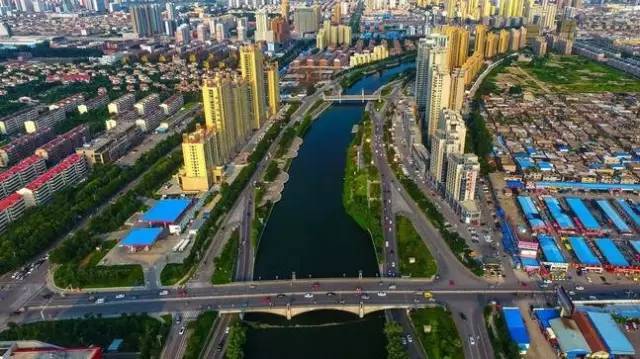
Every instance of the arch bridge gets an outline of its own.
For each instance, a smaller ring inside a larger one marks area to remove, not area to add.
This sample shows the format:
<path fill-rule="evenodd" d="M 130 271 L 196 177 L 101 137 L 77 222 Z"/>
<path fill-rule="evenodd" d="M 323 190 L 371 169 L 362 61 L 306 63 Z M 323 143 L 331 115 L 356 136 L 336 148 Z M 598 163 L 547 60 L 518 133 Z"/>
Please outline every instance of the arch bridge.
<path fill-rule="evenodd" d="M 351 313 L 361 318 L 368 314 L 378 311 L 390 309 L 401 309 L 422 308 L 426 307 L 426 303 L 418 304 L 386 304 L 382 303 L 368 304 L 361 302 L 352 304 L 320 304 L 298 305 L 292 305 L 290 302 L 285 305 L 275 305 L 258 307 L 236 308 L 227 308 L 218 310 L 222 313 L 230 314 L 234 313 L 239 314 L 259 312 L 279 315 L 285 317 L 289 320 L 296 316 L 309 312 L 323 310 L 333 310 Z"/>

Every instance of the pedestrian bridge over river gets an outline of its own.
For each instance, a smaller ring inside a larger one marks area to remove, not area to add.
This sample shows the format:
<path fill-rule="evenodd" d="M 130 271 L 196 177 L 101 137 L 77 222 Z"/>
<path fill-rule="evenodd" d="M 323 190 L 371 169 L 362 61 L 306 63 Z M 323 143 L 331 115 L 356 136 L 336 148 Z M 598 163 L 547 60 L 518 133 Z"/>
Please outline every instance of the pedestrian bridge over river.
<path fill-rule="evenodd" d="M 343 102 L 361 102 L 363 103 L 369 101 L 380 101 L 381 97 L 380 93 L 369 94 L 365 94 L 363 89 L 360 95 L 344 95 L 341 93 L 337 95 L 329 95 L 323 94 L 323 100 L 325 101 L 342 103 Z"/>

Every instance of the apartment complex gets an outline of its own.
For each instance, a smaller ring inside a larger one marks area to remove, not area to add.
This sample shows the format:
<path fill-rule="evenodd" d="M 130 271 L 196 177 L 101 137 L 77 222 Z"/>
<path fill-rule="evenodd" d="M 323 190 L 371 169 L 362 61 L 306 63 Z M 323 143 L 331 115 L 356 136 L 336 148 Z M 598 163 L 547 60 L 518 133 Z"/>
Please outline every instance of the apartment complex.
<path fill-rule="evenodd" d="M 91 139 L 91 137 L 88 125 L 82 124 L 65 133 L 58 136 L 35 150 L 35 154 L 45 160 L 49 166 L 53 165 L 74 152 L 76 148 L 80 147 L 85 143 Z"/>
<path fill-rule="evenodd" d="M 54 133 L 51 128 L 46 128 L 31 134 L 26 134 L 17 138 L 0 148 L 0 167 L 7 167 L 12 165 L 32 154 L 33 154 L 35 149 L 53 139 Z"/>
<path fill-rule="evenodd" d="M 0 173 L 0 198 L 4 198 L 21 188 L 46 171 L 46 165 L 44 160 L 37 156 L 33 155 L 26 158 L 10 168 L 7 171 Z"/>
<path fill-rule="evenodd" d="M 52 198 L 53 194 L 63 189 L 76 184 L 87 177 L 87 164 L 84 158 L 77 154 L 72 154 L 57 165 L 53 167 L 32 181 L 23 188 L 17 191 L 24 198 L 26 207 L 40 205 L 47 202 Z"/>
<path fill-rule="evenodd" d="M 135 95 L 131 94 L 127 94 L 122 96 L 108 104 L 108 112 L 114 114 L 120 114 L 127 111 L 132 110 L 135 103 Z"/>
<path fill-rule="evenodd" d="M 21 217 L 24 212 L 26 205 L 23 197 L 17 193 L 13 192 L 7 197 L 0 200 L 0 233 L 4 232 L 10 223 L 14 222 Z"/>
<path fill-rule="evenodd" d="M 266 91 L 268 110 L 269 117 L 273 117 L 277 115 L 280 109 L 280 103 L 279 80 L 279 72 L 278 63 L 274 61 L 269 63 L 265 66 L 266 80 Z"/>
<path fill-rule="evenodd" d="M 90 165 L 112 163 L 125 154 L 128 150 L 142 141 L 144 137 L 144 133 L 140 127 L 133 122 L 127 121 L 119 121 L 117 124 L 107 130 L 105 134 L 95 139 L 90 143 L 85 144 L 81 147 L 76 149 L 76 153 L 84 156 Z"/>
<path fill-rule="evenodd" d="M 437 129 L 434 134 L 431 140 L 431 151 L 429 172 L 436 183 L 444 183 L 447 177 L 447 158 L 451 155 L 464 153 L 464 149 L 466 132 L 466 127 L 463 119 L 459 112 L 446 109 L 441 111 L 440 118 Z"/>
<path fill-rule="evenodd" d="M 11 135 L 16 133 L 20 131 L 23 127 L 25 122 L 35 120 L 38 116 L 38 111 L 36 107 L 29 107 L 13 113 L 4 117 L 0 118 L 0 133 L 6 135 Z"/>
<path fill-rule="evenodd" d="M 183 134 L 183 140 L 182 147 L 184 162 L 184 171 L 180 178 L 181 187 L 185 191 L 205 191 L 209 189 L 212 184 L 220 181 L 222 177 L 220 167 L 217 167 L 214 158 L 214 136 L 208 133 L 207 129 L 203 128 L 198 125 L 195 131 L 189 134 Z"/>

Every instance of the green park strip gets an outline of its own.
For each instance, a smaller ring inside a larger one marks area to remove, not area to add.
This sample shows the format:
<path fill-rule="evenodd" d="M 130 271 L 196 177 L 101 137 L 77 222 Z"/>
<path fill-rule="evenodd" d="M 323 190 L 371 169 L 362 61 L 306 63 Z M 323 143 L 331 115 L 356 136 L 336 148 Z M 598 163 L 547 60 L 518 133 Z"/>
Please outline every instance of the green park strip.
<path fill-rule="evenodd" d="M 238 198 L 243 189 L 247 186 L 251 178 L 255 172 L 260 161 L 266 154 L 272 144 L 289 121 L 299 104 L 293 104 L 286 113 L 284 119 L 276 122 L 271 126 L 257 145 L 252 154 L 248 157 L 247 164 L 240 172 L 231 184 L 226 183 L 221 186 L 220 195 L 220 199 L 215 205 L 211 211 L 209 216 L 197 234 L 191 251 L 182 263 L 170 263 L 165 266 L 160 274 L 160 278 L 162 285 L 173 285 L 187 279 L 210 244 L 218 229 L 222 218 L 226 215 Z"/>
<path fill-rule="evenodd" d="M 193 321 L 188 324 L 188 340 L 183 359 L 197 359 L 201 357 L 201 354 L 206 347 L 208 338 L 218 316 L 217 311 L 207 311 L 198 315 L 195 321 Z"/>
<path fill-rule="evenodd" d="M 163 346 L 171 325 L 171 316 L 163 316 L 161 320 L 142 314 L 144 315 L 124 315 L 114 318 L 89 317 L 81 319 L 46 321 L 22 324 L 9 323 L 8 328 L 0 333 L 0 340 L 6 341 L 15 340 L 37 340 L 68 348 L 98 346 L 106 349 L 114 339 L 119 338 L 123 340 L 119 351 L 125 353 L 139 353 L 135 357 L 144 359 L 159 358 Z"/>
<path fill-rule="evenodd" d="M 484 310 L 484 317 L 487 330 L 496 358 L 501 359 L 515 358 L 520 357 L 519 349 L 516 343 L 511 340 L 502 312 L 493 305 L 488 305 Z"/>
<path fill-rule="evenodd" d="M 345 175 L 343 190 L 343 205 L 346 211 L 356 222 L 359 226 L 368 231 L 372 239 L 378 261 L 383 259 L 383 235 L 381 221 L 381 206 L 380 179 L 378 171 L 373 163 L 370 142 L 372 135 L 372 123 L 367 112 L 364 117 L 347 152 Z"/>
<path fill-rule="evenodd" d="M 225 355 L 226 359 L 244 359 L 244 348 L 247 338 L 246 331 L 247 333 L 247 327 L 243 325 L 240 322 L 236 321 L 230 326 L 230 332 L 228 338 L 228 343 Z"/>
<path fill-rule="evenodd" d="M 419 309 L 410 312 L 410 317 L 416 330 L 416 334 L 426 353 L 428 358 L 439 358 L 462 359 L 464 358 L 462 342 L 453 320 L 451 313 L 440 307 Z"/>
<path fill-rule="evenodd" d="M 432 255 L 420 236 L 416 231 L 410 220 L 402 216 L 396 216 L 396 238 L 398 246 L 398 254 L 400 258 L 400 273 L 405 276 L 428 278 L 434 276 L 437 272 L 437 265 Z"/>
<path fill-rule="evenodd" d="M 437 229 L 444 240 L 460 262 L 476 275 L 481 276 L 485 273 L 482 263 L 472 257 L 472 251 L 461 236 L 456 232 L 449 231 L 445 223 L 446 222 L 443 216 L 436 207 L 426 196 L 413 180 L 403 174 L 398 163 L 390 160 L 390 165 L 396 177 L 413 200 L 423 212 L 432 225 Z M 392 143 L 390 128 L 392 122 L 388 119 L 385 123 L 384 138 L 385 143 Z M 395 159 L 395 151 L 391 146 L 387 146 L 386 153 L 388 159 Z"/>
<path fill-rule="evenodd" d="M 401 326 L 394 322 L 386 322 L 384 327 L 384 331 L 386 338 L 387 342 L 386 347 L 387 355 L 387 359 L 408 359 L 409 357 L 408 353 L 405 347 L 402 343 L 403 330 Z"/>
<path fill-rule="evenodd" d="M 239 229 L 234 230 L 219 256 L 214 259 L 215 269 L 211 281 L 214 284 L 224 284 L 231 283 L 233 280 L 235 269 L 236 260 L 240 238 Z"/>

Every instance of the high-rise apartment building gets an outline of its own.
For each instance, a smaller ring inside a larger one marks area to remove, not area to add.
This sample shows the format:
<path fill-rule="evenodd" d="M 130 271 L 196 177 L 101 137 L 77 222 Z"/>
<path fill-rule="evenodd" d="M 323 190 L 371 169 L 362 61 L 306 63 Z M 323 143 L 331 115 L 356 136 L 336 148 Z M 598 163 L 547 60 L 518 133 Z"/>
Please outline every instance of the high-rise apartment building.
<path fill-rule="evenodd" d="M 431 176 L 436 183 L 441 183 L 445 181 L 447 177 L 447 158 L 451 155 L 464 153 L 464 149 L 466 132 L 466 127 L 463 119 L 460 113 L 449 109 L 441 110 L 438 127 L 434 134 L 431 142 L 430 165 L 429 171 Z"/>
<path fill-rule="evenodd" d="M 451 75 L 451 84 L 449 104 L 449 108 L 455 111 L 461 111 L 463 104 L 465 92 L 465 70 L 461 68 L 455 68 Z"/>
<path fill-rule="evenodd" d="M 429 74 L 435 67 L 440 66 L 447 67 L 447 36 L 435 33 L 419 40 L 416 59 L 416 76 L 414 92 L 418 109 L 420 112 L 424 112 L 427 104 L 427 94 L 430 75 Z"/>
<path fill-rule="evenodd" d="M 437 67 L 430 72 L 427 87 L 427 100 L 425 114 L 424 129 L 427 133 L 422 137 L 427 139 L 427 144 L 430 145 L 433 137 L 438 127 L 438 124 L 441 111 L 449 107 L 450 93 L 450 74 L 446 68 Z"/>
<path fill-rule="evenodd" d="M 318 20 L 318 6 L 314 5 L 313 7 L 303 6 L 296 8 L 294 12 L 294 19 L 293 17 L 294 28 L 297 33 L 301 35 L 305 33 L 310 33 L 317 32 L 319 23 Z"/>
<path fill-rule="evenodd" d="M 484 57 L 488 59 L 492 58 L 498 54 L 498 50 L 499 36 L 498 34 L 493 32 L 489 32 L 487 35 L 487 41 L 486 41 Z"/>
<path fill-rule="evenodd" d="M 250 85 L 251 91 L 250 103 L 253 116 L 252 129 L 259 129 L 266 119 L 267 112 L 266 105 L 264 70 L 263 61 L 263 56 L 261 51 L 256 45 L 245 45 L 240 48 L 240 69 L 243 79 Z"/>
<path fill-rule="evenodd" d="M 261 9 L 255 12 L 256 22 L 255 37 L 255 41 L 266 41 L 267 33 L 269 29 L 268 22 L 268 13 L 265 9 Z"/>
<path fill-rule="evenodd" d="M 185 191 L 206 191 L 216 182 L 216 168 L 213 156 L 214 152 L 213 134 L 198 125 L 193 133 L 183 134 L 182 150 L 184 165 L 184 169 L 180 177 L 181 188 Z"/>
<path fill-rule="evenodd" d="M 487 38 L 487 29 L 486 25 L 478 24 L 475 29 L 474 53 L 480 53 L 484 58 L 485 49 Z"/>
<path fill-rule="evenodd" d="M 289 11 L 290 9 L 288 0 L 282 0 L 281 3 L 281 17 L 287 21 L 288 21 L 289 17 Z"/>
<path fill-rule="evenodd" d="M 190 29 L 188 24 L 182 24 L 177 27 L 175 37 L 177 45 L 178 44 L 185 45 L 189 43 L 191 39 Z"/>
<path fill-rule="evenodd" d="M 509 30 L 503 29 L 501 29 L 498 34 L 498 54 L 502 54 L 506 53 L 509 49 L 509 46 L 510 34 Z"/>
<path fill-rule="evenodd" d="M 476 184 L 480 168 L 478 157 L 474 154 L 469 153 L 465 154 L 460 154 L 456 153 L 448 156 L 447 162 L 446 194 L 449 199 L 459 202 L 474 201 L 475 195 Z"/>
<path fill-rule="evenodd" d="M 270 62 L 265 66 L 266 78 L 266 88 L 267 100 L 269 112 L 269 116 L 271 117 L 275 116 L 278 112 L 280 108 L 279 78 L 278 66 L 278 62 Z"/>
<path fill-rule="evenodd" d="M 132 21 L 132 26 L 135 32 L 140 36 L 150 36 L 163 33 L 163 28 L 162 9 L 160 5 L 156 4 L 147 4 L 143 5 L 137 5 L 129 7 Z"/>
<path fill-rule="evenodd" d="M 464 64 L 468 57 L 469 39 L 470 35 L 468 30 L 464 28 L 456 26 L 447 26 L 443 29 L 448 38 L 449 60 L 448 58 L 449 71 L 451 71 L 455 68 L 460 67 Z"/>

